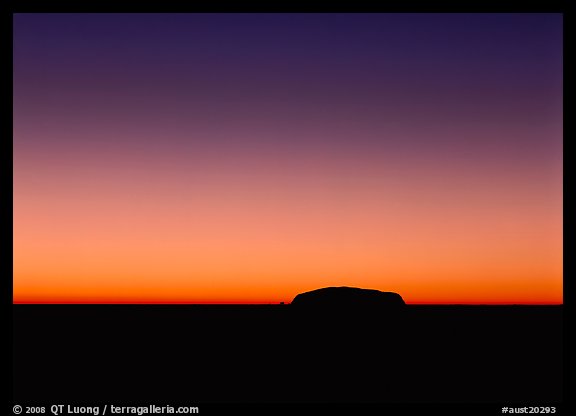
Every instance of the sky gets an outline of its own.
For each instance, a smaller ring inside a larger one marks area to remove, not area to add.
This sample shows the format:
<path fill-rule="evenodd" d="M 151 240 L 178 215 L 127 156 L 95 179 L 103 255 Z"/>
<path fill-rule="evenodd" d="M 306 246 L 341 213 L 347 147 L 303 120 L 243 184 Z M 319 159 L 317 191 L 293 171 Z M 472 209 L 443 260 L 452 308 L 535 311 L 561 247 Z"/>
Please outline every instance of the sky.
<path fill-rule="evenodd" d="M 296 294 L 326 286 L 351 286 L 398 292 L 409 303 L 562 303 L 562 146 L 562 14 L 375 14 L 14 14 L 13 61 L 13 303 L 289 303 Z"/>

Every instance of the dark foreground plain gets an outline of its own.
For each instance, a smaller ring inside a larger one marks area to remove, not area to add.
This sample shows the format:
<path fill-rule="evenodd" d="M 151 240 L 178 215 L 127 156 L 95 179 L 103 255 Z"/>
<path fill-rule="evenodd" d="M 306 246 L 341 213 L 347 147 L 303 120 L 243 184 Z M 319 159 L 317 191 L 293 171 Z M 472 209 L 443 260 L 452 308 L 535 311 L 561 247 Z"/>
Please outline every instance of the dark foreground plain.
<path fill-rule="evenodd" d="M 298 310 L 291 305 L 13 305 L 13 400 L 22 403 L 44 402 L 103 401 L 142 403 L 173 400 L 194 403 L 307 403 L 312 402 L 335 403 L 495 403 L 547 405 L 562 402 L 562 306 L 406 306 L 402 312 L 376 314 Z"/>

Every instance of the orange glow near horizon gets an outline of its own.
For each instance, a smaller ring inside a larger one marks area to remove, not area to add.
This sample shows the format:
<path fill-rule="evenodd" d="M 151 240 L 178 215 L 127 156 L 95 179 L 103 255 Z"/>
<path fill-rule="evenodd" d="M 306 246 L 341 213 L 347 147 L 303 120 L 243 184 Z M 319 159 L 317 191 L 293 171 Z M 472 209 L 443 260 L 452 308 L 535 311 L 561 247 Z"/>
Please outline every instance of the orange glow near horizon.
<path fill-rule="evenodd" d="M 186 182 L 173 177 L 168 188 L 149 179 L 146 187 L 131 187 L 118 176 L 110 188 L 90 187 L 86 172 L 83 187 L 81 170 L 74 178 L 57 177 L 36 179 L 16 175 L 20 185 L 14 189 L 14 303 L 289 303 L 297 293 L 327 286 L 356 286 L 400 293 L 407 303 L 562 303 L 562 235 L 561 198 L 549 190 L 547 182 L 523 188 L 499 181 L 491 188 L 479 186 L 471 193 L 458 176 L 422 179 L 419 187 L 407 188 L 380 177 L 367 177 L 361 186 L 350 187 L 342 176 L 336 186 L 321 188 L 322 178 L 313 172 L 301 171 L 290 178 L 268 169 L 268 175 L 253 176 L 248 179 L 214 177 L 208 186 L 186 196 Z M 536 185 L 544 196 L 536 201 L 531 193 Z"/>

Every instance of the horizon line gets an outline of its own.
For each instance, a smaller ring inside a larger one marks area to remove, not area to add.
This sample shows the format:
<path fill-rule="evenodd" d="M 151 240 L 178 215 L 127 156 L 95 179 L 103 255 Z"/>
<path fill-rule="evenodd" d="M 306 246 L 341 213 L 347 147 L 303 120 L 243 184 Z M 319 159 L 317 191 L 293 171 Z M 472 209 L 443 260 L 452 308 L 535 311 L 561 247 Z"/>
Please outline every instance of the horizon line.
<path fill-rule="evenodd" d="M 111 301 L 83 302 L 79 301 L 13 301 L 13 305 L 169 305 L 230 306 L 263 306 L 270 305 L 287 306 L 292 304 L 292 302 L 279 301 L 275 302 L 200 302 L 178 301 L 121 301 L 123 302 Z M 416 306 L 563 306 L 563 302 L 404 302 L 407 306 L 411 305 Z"/>

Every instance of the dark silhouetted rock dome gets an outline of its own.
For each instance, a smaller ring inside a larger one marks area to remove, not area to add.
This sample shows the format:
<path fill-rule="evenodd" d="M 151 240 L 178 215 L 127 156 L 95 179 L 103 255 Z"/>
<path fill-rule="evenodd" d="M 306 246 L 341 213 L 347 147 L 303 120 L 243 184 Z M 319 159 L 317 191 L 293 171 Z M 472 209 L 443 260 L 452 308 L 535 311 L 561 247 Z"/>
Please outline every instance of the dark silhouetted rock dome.
<path fill-rule="evenodd" d="M 298 294 L 291 303 L 297 307 L 334 308 L 356 309 L 375 308 L 398 309 L 406 305 L 404 301 L 399 294 L 392 292 L 387 292 L 371 289 L 366 289 L 351 287 L 328 287 Z"/>

